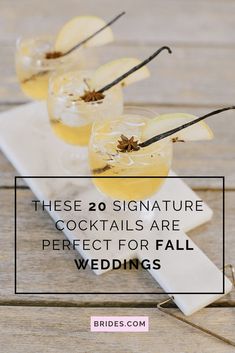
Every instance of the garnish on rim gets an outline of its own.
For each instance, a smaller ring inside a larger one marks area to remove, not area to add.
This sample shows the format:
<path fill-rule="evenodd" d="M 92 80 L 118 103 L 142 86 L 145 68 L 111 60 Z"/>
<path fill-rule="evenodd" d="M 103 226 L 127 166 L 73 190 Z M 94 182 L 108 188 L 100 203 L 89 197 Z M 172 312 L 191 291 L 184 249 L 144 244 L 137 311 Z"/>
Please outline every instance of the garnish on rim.
<path fill-rule="evenodd" d="M 89 99 L 91 98 L 90 93 L 92 93 L 92 100 L 93 102 L 97 96 L 98 98 L 96 100 L 104 98 L 105 97 L 99 98 L 101 94 L 108 90 L 122 81 L 127 77 L 135 72 L 140 69 L 151 61 L 157 56 L 164 50 L 168 50 L 168 53 L 172 53 L 171 49 L 167 46 L 163 46 L 156 51 L 149 57 L 123 74 L 110 83 L 106 85 L 97 91 L 93 90 L 92 92 L 86 91 L 85 91 L 83 96 L 81 96 L 81 100 L 82 99 L 86 102 L 87 102 L 91 101 L 91 100 L 85 100 L 89 95 Z"/>
<path fill-rule="evenodd" d="M 137 151 L 141 148 L 138 145 L 138 140 L 135 141 L 133 135 L 131 138 L 127 138 L 125 135 L 121 135 L 121 140 L 118 140 L 118 143 L 117 148 L 118 148 L 120 152 L 126 152 Z"/>
<path fill-rule="evenodd" d="M 175 134 L 180 131 L 196 124 L 205 119 L 214 115 L 216 115 L 229 110 L 234 110 L 235 106 L 230 106 L 213 111 L 195 119 L 188 122 L 172 129 L 161 133 L 148 139 L 148 140 L 138 143 L 138 141 L 134 141 L 134 137 L 132 136 L 129 140 L 126 136 L 122 135 L 121 136 L 121 140 L 117 142 L 119 143 L 116 148 L 118 148 L 120 152 L 127 152 L 136 151 L 140 149 L 148 146 L 165 138 Z M 182 139 L 180 139 L 176 136 L 171 139 L 173 143 L 176 142 L 186 142 Z"/>
<path fill-rule="evenodd" d="M 68 55 L 69 54 L 83 45 L 93 38 L 105 29 L 110 26 L 126 13 L 124 11 L 118 15 L 109 22 L 92 34 L 78 43 L 74 46 L 68 50 L 64 52 L 58 51 L 54 51 L 45 53 L 45 59 L 53 59 Z"/>
<path fill-rule="evenodd" d="M 148 146 L 165 138 L 175 134 L 176 133 L 193 125 L 205 119 L 214 115 L 216 115 L 226 111 L 235 109 L 235 106 L 229 106 L 231 107 L 227 107 L 223 108 L 213 111 L 195 119 L 188 122 L 177 127 L 159 134 L 150 138 L 149 139 L 138 144 L 139 147 L 143 148 Z M 179 140 L 173 140 L 173 142 L 179 142 Z"/>

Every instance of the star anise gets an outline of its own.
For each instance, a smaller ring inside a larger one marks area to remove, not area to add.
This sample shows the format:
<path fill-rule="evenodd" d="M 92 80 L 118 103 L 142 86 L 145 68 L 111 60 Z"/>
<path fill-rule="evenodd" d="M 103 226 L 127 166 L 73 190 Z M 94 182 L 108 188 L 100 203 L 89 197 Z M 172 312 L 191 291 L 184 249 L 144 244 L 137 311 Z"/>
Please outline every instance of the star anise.
<path fill-rule="evenodd" d="M 59 51 L 52 51 L 54 52 L 49 52 L 45 53 L 45 58 L 48 59 L 55 59 L 61 57 L 63 53 Z"/>
<path fill-rule="evenodd" d="M 134 141 L 134 136 L 133 136 L 130 138 L 125 137 L 127 136 L 121 135 L 121 140 L 118 140 L 118 144 L 117 147 L 120 151 L 121 152 L 125 152 L 138 151 L 140 148 L 138 144 L 138 140 Z"/>
<path fill-rule="evenodd" d="M 86 102 L 94 102 L 104 99 L 105 95 L 102 93 L 98 92 L 94 90 L 93 91 L 89 91 L 85 90 L 83 96 L 79 97 Z"/>

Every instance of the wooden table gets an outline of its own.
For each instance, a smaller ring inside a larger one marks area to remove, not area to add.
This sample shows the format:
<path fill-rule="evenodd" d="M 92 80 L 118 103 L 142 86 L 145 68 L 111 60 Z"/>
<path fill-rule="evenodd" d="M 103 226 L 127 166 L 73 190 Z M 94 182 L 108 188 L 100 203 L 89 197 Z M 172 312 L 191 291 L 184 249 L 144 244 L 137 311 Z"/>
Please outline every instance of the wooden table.
<path fill-rule="evenodd" d="M 55 33 L 62 24 L 76 14 L 94 14 L 109 19 L 122 10 L 127 10 L 127 15 L 114 28 L 116 42 L 112 46 L 98 49 L 102 61 L 124 56 L 136 56 L 143 59 L 162 45 L 170 45 L 174 51 L 172 56 L 165 54 L 149 65 L 152 73 L 151 78 L 126 89 L 125 98 L 130 104 L 147 106 L 160 113 L 178 111 L 188 112 L 199 115 L 220 107 L 235 104 L 235 2 L 231 0 L 177 0 L 122 0 L 118 1 L 110 0 L 91 1 L 69 0 L 48 1 L 44 0 L 1 0 L 1 7 L 0 108 L 2 112 L 27 101 L 20 91 L 16 79 L 13 66 L 15 41 L 17 36 L 42 33 Z M 225 344 L 167 316 L 156 309 L 156 305 L 166 297 L 165 295 L 124 295 L 75 296 L 14 295 L 13 280 L 13 178 L 17 173 L 0 151 L 0 198 L 1 202 L 0 223 L 0 258 L 1 262 L 0 283 L 0 345 L 2 353 L 39 352 L 174 352 L 178 353 L 187 352 L 235 352 L 234 348 Z M 234 112 L 228 112 L 210 119 L 209 124 L 215 132 L 215 139 L 210 142 L 190 143 L 175 146 L 174 168 L 180 175 L 226 175 L 226 263 L 234 262 L 235 198 L 235 148 L 234 135 L 235 123 Z M 218 220 L 221 210 L 220 203 L 221 191 L 218 184 L 208 179 L 192 181 L 192 185 L 197 192 L 210 203 L 215 212 L 214 221 L 190 233 L 191 237 L 219 267 L 222 249 L 214 245 L 215 237 L 219 230 Z M 234 340 L 235 308 L 235 296 L 234 291 L 212 305 L 192 316 L 192 320 Z M 90 333 L 89 322 L 91 315 L 150 315 L 150 332 L 141 334 L 105 333 Z M 125 280 L 130 281 L 132 286 L 138 286 L 141 281 L 144 290 L 161 290 L 144 271 L 129 274 L 125 279 L 121 270 L 110 277 L 106 288 L 118 291 L 118 286 Z M 61 257 L 61 269 L 66 268 L 66 275 L 74 277 L 74 268 L 68 268 L 68 259 Z M 22 201 L 32 195 L 30 190 L 22 186 L 19 191 Z M 84 276 L 92 282 L 94 275 L 89 271 L 84 271 Z M 42 226 L 47 224 L 48 216 L 40 219 Z M 32 235 L 34 230 L 34 223 L 29 230 Z M 27 221 L 26 215 L 20 222 Z"/>

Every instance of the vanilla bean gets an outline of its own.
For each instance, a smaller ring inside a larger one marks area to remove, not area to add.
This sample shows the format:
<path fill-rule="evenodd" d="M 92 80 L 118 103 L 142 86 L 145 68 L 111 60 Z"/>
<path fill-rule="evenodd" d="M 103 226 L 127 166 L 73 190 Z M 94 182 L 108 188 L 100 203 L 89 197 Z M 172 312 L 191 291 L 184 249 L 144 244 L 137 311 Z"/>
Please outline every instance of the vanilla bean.
<path fill-rule="evenodd" d="M 125 11 L 124 11 L 118 15 L 109 22 L 102 27 L 98 30 L 80 42 L 70 49 L 63 53 L 59 53 L 61 54 L 55 58 L 62 57 L 63 57 L 69 54 L 83 45 L 91 39 L 97 35 L 105 29 L 110 26 L 115 22 L 121 17 L 125 14 Z M 53 59 L 53 55 L 52 54 L 51 59 Z M 49 53 L 46 53 L 47 57 Z M 53 54 L 53 53 L 54 52 L 50 53 Z M 50 59 L 50 57 L 47 58 Z"/>
<path fill-rule="evenodd" d="M 225 111 L 235 109 L 235 106 L 229 106 L 231 107 L 222 108 L 209 113 L 203 116 L 193 120 L 180 126 L 165 132 L 155 136 L 137 145 L 140 147 L 145 147 L 150 145 L 158 141 L 174 134 L 201 121 L 209 117 L 220 113 Z"/>
<path fill-rule="evenodd" d="M 114 86 L 127 77 L 147 64 L 152 60 L 164 50 L 167 50 L 170 54 L 172 53 L 171 49 L 167 46 L 164 46 L 160 48 L 149 57 L 139 64 L 135 66 L 131 69 L 116 79 L 99 90 L 97 91 L 100 93 L 102 93 Z"/>

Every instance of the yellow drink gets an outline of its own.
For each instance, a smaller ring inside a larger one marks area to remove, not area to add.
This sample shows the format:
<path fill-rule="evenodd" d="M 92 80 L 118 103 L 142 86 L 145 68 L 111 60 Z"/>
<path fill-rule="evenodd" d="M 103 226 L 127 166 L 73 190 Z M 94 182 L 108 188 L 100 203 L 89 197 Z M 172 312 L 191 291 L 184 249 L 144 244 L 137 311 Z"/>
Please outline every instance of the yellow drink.
<path fill-rule="evenodd" d="M 64 124 L 58 120 L 51 120 L 51 126 L 54 132 L 59 138 L 63 140 L 69 144 L 76 145 L 85 146 L 88 144 L 90 135 L 91 133 L 91 124 L 89 124 L 79 127 L 72 127 Z"/>
<path fill-rule="evenodd" d="M 52 129 L 57 136 L 69 144 L 84 146 L 88 144 L 90 138 L 92 123 L 97 120 L 113 118 L 122 114 L 123 108 L 123 103 L 122 90 L 120 86 L 116 86 L 109 90 L 101 101 L 93 102 L 85 102 L 80 98 L 88 88 L 91 72 L 85 71 L 72 71 L 67 73 L 57 74 L 51 77 L 49 88 L 48 105 L 48 111 Z"/>
<path fill-rule="evenodd" d="M 42 100 L 47 98 L 48 90 L 48 82 L 50 74 L 54 71 L 60 69 L 60 70 L 71 67 L 76 63 L 76 68 L 79 62 L 79 67 L 83 68 L 84 62 L 83 53 L 82 49 L 62 58 L 52 59 L 45 59 L 45 53 L 53 51 L 53 38 L 47 37 L 41 37 L 43 38 L 20 39 L 17 43 L 15 63 L 16 65 L 16 73 L 21 88 L 24 94 L 33 99 Z"/>
<path fill-rule="evenodd" d="M 136 178 L 93 178 L 93 182 L 99 190 L 114 199 L 135 200 L 146 199 L 155 193 L 161 186 L 165 178 L 137 178 L 142 176 L 167 176 L 169 171 L 172 155 L 172 144 L 169 140 L 165 140 L 140 149 L 137 151 L 125 152 L 121 152 L 117 149 L 118 141 L 122 134 L 129 138 L 133 136 L 140 142 L 145 140 L 151 136 L 145 136 L 145 129 L 148 123 L 149 118 L 143 116 L 130 114 L 126 114 L 113 121 L 109 121 L 94 124 L 89 149 L 89 161 L 92 174 L 99 177 L 106 176 L 118 177 L 127 176 L 135 176 Z"/>
<path fill-rule="evenodd" d="M 29 77 L 26 77 L 25 72 L 18 70 L 17 74 L 19 79 L 21 88 L 24 94 L 29 97 L 33 99 L 40 100 L 45 99 L 47 98 L 48 84 L 48 79 L 49 75 L 48 73 L 44 71 L 39 74 L 32 74 L 29 79 Z"/>

